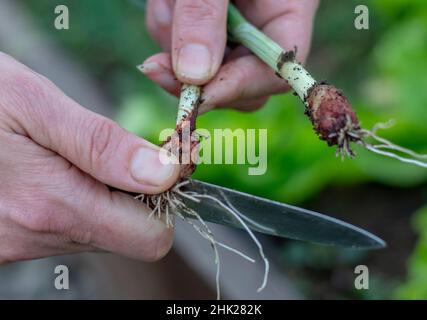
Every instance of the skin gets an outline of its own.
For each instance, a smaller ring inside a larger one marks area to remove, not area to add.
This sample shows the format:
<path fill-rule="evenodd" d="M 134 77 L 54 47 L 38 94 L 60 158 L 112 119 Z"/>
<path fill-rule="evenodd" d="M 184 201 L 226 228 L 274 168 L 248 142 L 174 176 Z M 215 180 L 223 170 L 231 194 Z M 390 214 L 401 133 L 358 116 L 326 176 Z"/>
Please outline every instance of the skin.
<path fill-rule="evenodd" d="M 146 19 L 148 30 L 164 51 L 147 59 L 141 67 L 142 72 L 170 93 L 178 96 L 181 83 L 204 85 L 203 103 L 200 108 L 201 113 L 216 107 L 232 107 L 245 111 L 255 110 L 264 105 L 271 95 L 288 91 L 289 87 L 266 65 L 242 47 L 227 48 L 226 15 L 229 0 L 149 0 Z M 314 14 L 318 6 L 318 0 L 238 0 L 234 2 L 244 16 L 256 26 L 287 50 L 292 50 L 296 45 L 298 49 L 297 60 L 304 62 L 309 52 Z M 202 45 L 207 50 L 201 50 Z"/>
<path fill-rule="evenodd" d="M 0 264 L 55 255 L 97 250 L 113 252 L 136 259 L 154 261 L 164 256 L 172 245 L 173 229 L 167 229 L 164 223 L 156 219 L 147 220 L 150 210 L 129 196 L 119 192 L 110 192 L 106 185 L 136 193 L 157 193 L 166 190 L 176 182 L 180 169 L 175 165 L 162 165 L 158 156 L 159 148 L 119 127 L 116 123 L 84 108 L 68 97 L 51 82 L 8 56 L 0 52 Z"/>

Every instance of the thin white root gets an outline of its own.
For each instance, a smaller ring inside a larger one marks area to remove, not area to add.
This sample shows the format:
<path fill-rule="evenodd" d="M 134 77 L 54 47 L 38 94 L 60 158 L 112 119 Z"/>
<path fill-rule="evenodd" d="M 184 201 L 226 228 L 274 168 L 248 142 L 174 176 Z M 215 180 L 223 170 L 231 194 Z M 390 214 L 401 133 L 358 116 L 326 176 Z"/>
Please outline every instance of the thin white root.
<path fill-rule="evenodd" d="M 427 159 L 427 155 L 420 154 L 408 149 L 395 144 L 388 140 L 379 136 L 377 133 L 378 130 L 383 129 L 390 129 L 395 123 L 394 119 L 386 123 L 379 123 L 374 126 L 371 131 L 365 130 L 361 130 L 364 135 L 372 138 L 376 141 L 382 143 L 374 146 L 378 149 L 387 149 L 397 151 L 412 157 L 416 159 Z"/>
<path fill-rule="evenodd" d="M 411 150 L 407 149 L 403 147 L 393 145 L 389 144 L 385 144 L 381 145 L 376 145 L 375 147 L 378 149 L 385 149 L 397 151 L 408 155 L 414 157 L 412 158 L 421 159 L 427 159 L 427 155 L 419 154 Z"/>
<path fill-rule="evenodd" d="M 338 135 L 338 143 L 337 156 L 341 156 L 343 160 L 346 156 L 353 158 L 355 154 L 351 149 L 349 145 L 350 140 L 362 146 L 371 152 L 395 159 L 405 163 L 415 165 L 420 167 L 427 168 L 427 163 L 419 160 L 427 159 L 427 155 L 419 154 L 409 149 L 399 146 L 384 138 L 380 137 L 377 133 L 378 130 L 391 128 L 396 122 L 392 120 L 386 123 L 378 123 L 371 130 L 361 129 L 356 129 L 352 126 L 351 119 L 349 119 L 345 128 L 340 131 Z M 365 138 L 371 138 L 374 143 L 368 143 Z"/>
<path fill-rule="evenodd" d="M 241 218 L 255 227 L 260 230 L 262 230 L 267 233 L 274 233 L 275 231 L 275 229 L 267 227 L 258 223 L 255 221 L 247 217 L 248 216 L 241 215 Z"/>
<path fill-rule="evenodd" d="M 254 259 L 239 251 L 220 242 L 216 241 L 216 244 L 221 247 L 240 256 L 245 259 L 252 263 L 254 263 L 256 262 L 255 259 Z"/>
<path fill-rule="evenodd" d="M 364 147 L 369 150 L 375 153 L 392 158 L 396 159 L 402 162 L 411 164 L 425 168 L 427 168 L 427 163 L 422 162 L 417 160 L 405 158 L 398 155 L 394 153 L 381 150 L 372 145 L 366 144 L 364 144 Z"/>
<path fill-rule="evenodd" d="M 357 129 L 357 125 L 354 124 L 350 116 L 347 117 L 346 125 L 337 133 L 332 134 L 328 137 L 332 138 L 337 137 L 338 142 L 337 145 L 338 147 L 336 153 L 336 157 L 341 157 L 341 160 L 343 160 L 347 157 L 350 158 L 354 158 L 356 155 L 352 149 L 351 150 L 350 141 L 359 141 L 361 138 L 360 133 Z"/>
<path fill-rule="evenodd" d="M 181 188 L 189 183 L 189 180 L 185 180 L 170 190 L 160 195 L 140 195 L 134 198 L 149 206 L 152 210 L 148 217 L 149 220 L 154 216 L 161 218 L 164 214 L 166 224 L 169 228 L 173 226 L 170 214 L 174 214 L 191 225 L 201 236 L 209 241 L 214 251 L 214 256 L 216 267 L 216 283 L 217 299 L 219 300 L 221 296 L 220 285 L 220 277 L 221 267 L 218 247 L 221 247 L 240 256 L 250 262 L 255 264 L 255 260 L 242 252 L 216 240 L 209 227 L 196 211 L 186 206 L 182 199 L 187 199 L 196 203 L 200 203 L 203 198 L 212 200 L 218 203 L 235 217 L 239 221 L 255 242 L 260 250 L 260 253 L 266 265 L 263 283 L 258 290 L 258 292 L 265 288 L 267 282 L 269 266 L 268 261 L 265 256 L 261 245 L 252 232 L 242 219 L 243 216 L 228 203 L 228 206 L 224 205 L 221 201 L 211 196 L 200 194 L 193 192 L 184 192 Z M 186 215 L 195 218 L 200 225 L 197 224 L 185 216 Z"/>
<path fill-rule="evenodd" d="M 377 154 L 396 159 L 402 162 L 415 165 L 420 167 L 427 168 L 427 163 L 418 160 L 427 159 L 427 155 L 419 154 L 409 149 L 399 146 L 384 138 L 380 137 L 377 133 L 378 130 L 383 129 L 388 129 L 392 127 L 395 123 L 395 121 L 391 120 L 386 123 L 379 123 L 374 126 L 371 131 L 363 129 L 359 130 L 356 134 L 364 138 L 368 137 L 373 139 L 374 143 L 367 143 L 364 139 L 357 142 L 368 150 Z M 402 156 L 391 151 L 394 151 L 402 154 Z M 405 155 L 411 157 L 413 158 L 404 157 Z"/>
<path fill-rule="evenodd" d="M 217 249 L 217 245 L 219 245 L 216 240 L 215 240 L 211 231 L 208 227 L 205 227 L 205 230 L 204 230 L 183 215 L 178 211 L 176 211 L 176 215 L 180 218 L 188 223 L 204 238 L 208 240 L 211 244 L 211 246 L 214 251 L 214 262 L 217 268 L 216 273 L 216 284 L 217 300 L 220 300 L 221 295 L 220 284 L 220 258 L 219 253 Z M 190 210 L 192 209 L 187 209 Z"/>
<path fill-rule="evenodd" d="M 260 243 L 251 230 L 243 220 L 241 217 L 241 213 L 234 208 L 223 194 L 224 201 L 227 201 L 227 206 L 218 199 L 209 195 L 203 195 L 194 195 L 194 197 L 199 198 L 203 198 L 212 200 L 218 204 L 230 213 L 236 218 L 256 244 L 259 250 L 260 255 L 263 260 L 265 265 L 265 269 L 263 281 L 261 285 L 256 292 L 262 291 L 265 287 L 267 283 L 268 279 L 269 267 L 269 262 L 264 253 L 262 245 Z"/>
<path fill-rule="evenodd" d="M 223 197 L 227 203 L 230 208 L 234 211 L 236 215 L 235 216 L 246 230 L 256 244 L 259 250 L 260 255 L 262 258 L 264 262 L 265 266 L 265 270 L 262 285 L 258 288 L 257 292 L 260 292 L 265 289 L 266 286 L 268 281 L 269 267 L 269 262 L 265 255 L 263 248 L 261 244 L 257 238 L 255 236 L 249 227 L 243 222 L 242 217 L 244 217 L 228 200 L 223 194 Z"/>

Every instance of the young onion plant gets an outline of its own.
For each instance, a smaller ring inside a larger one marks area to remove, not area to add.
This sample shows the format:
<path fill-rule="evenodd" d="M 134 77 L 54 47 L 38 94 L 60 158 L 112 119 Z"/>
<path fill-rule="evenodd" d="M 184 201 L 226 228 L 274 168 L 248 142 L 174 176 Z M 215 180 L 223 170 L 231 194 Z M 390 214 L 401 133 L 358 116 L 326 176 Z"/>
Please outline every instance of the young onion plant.
<path fill-rule="evenodd" d="M 337 145 L 337 155 L 352 157 L 356 155 L 349 144 L 354 143 L 358 144 L 375 153 L 422 167 L 427 168 L 427 163 L 420 160 L 427 158 L 427 156 L 418 154 L 405 148 L 400 147 L 377 135 L 378 129 L 390 128 L 390 124 L 378 124 L 371 131 L 361 128 L 360 123 L 348 100 L 341 91 L 329 84 L 322 82 L 317 82 L 303 66 L 295 60 L 296 51 L 286 51 L 275 42 L 247 21 L 234 6 L 230 4 L 228 12 L 228 31 L 232 39 L 248 48 L 275 71 L 277 75 L 285 80 L 305 105 L 305 112 L 311 120 L 315 131 L 321 139 L 327 142 L 329 146 Z M 367 142 L 370 137 L 373 143 Z"/>

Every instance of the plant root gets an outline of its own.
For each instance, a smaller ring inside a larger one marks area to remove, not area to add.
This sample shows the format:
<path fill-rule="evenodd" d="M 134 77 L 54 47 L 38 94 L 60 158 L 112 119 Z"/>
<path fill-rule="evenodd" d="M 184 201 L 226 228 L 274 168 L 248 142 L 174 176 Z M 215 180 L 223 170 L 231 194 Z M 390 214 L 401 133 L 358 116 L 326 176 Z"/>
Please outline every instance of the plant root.
<path fill-rule="evenodd" d="M 354 142 L 359 145 L 372 152 L 380 155 L 398 160 L 402 162 L 418 166 L 423 168 L 427 168 L 427 162 L 421 161 L 427 159 L 427 154 L 420 154 L 408 149 L 395 144 L 392 142 L 378 135 L 377 131 L 381 129 L 389 129 L 396 123 L 392 120 L 387 123 L 378 123 L 370 130 L 360 128 L 353 125 L 350 118 L 348 118 L 346 126 L 340 130 L 337 136 L 337 156 L 341 156 L 343 160 L 345 157 L 354 158 L 356 153 L 350 148 L 350 142 Z M 369 144 L 368 139 L 371 139 L 373 142 Z"/>
<path fill-rule="evenodd" d="M 256 292 L 261 292 L 265 287 L 267 283 L 268 279 L 269 267 L 269 262 L 264 253 L 263 248 L 259 241 L 255 236 L 251 230 L 247 225 L 242 219 L 243 215 L 227 200 L 225 196 L 222 197 L 225 199 L 226 205 L 218 199 L 209 195 L 194 194 L 192 195 L 198 199 L 201 198 L 209 199 L 217 203 L 225 209 L 235 217 L 243 227 L 255 243 L 259 249 L 259 253 L 264 262 L 265 267 L 264 270 L 264 274 L 263 281 L 261 285 Z"/>
<path fill-rule="evenodd" d="M 140 195 L 135 198 L 148 206 L 151 210 L 148 219 L 154 218 L 164 219 L 165 223 L 168 228 L 173 227 L 174 219 L 174 215 L 190 224 L 201 236 L 209 241 L 214 252 L 216 268 L 216 279 L 217 299 L 221 298 L 220 285 L 220 276 L 221 268 L 218 247 L 221 247 L 231 252 L 236 254 L 249 261 L 255 264 L 255 260 L 240 251 L 220 242 L 216 240 L 211 230 L 207 224 L 197 212 L 186 205 L 184 201 L 185 199 L 199 204 L 204 199 L 209 199 L 217 203 L 231 214 L 240 223 L 256 244 L 258 248 L 265 265 L 265 269 L 263 281 L 261 285 L 258 289 L 258 293 L 265 288 L 268 279 L 269 263 L 265 255 L 261 244 L 244 221 L 244 216 L 240 213 L 229 203 L 225 197 L 226 205 L 220 200 L 212 196 L 195 192 L 185 191 L 181 188 L 191 182 L 187 179 L 192 175 L 196 168 L 195 158 L 196 160 L 201 136 L 195 134 L 196 122 L 201 96 L 201 88 L 196 86 L 188 85 L 183 85 L 179 104 L 176 128 L 174 134 L 168 138 L 162 146 L 165 151 L 173 155 L 180 161 L 181 167 L 179 181 L 176 185 L 167 191 L 156 195 Z M 198 223 L 194 223 L 191 219 L 195 219 Z"/>
<path fill-rule="evenodd" d="M 346 121 L 344 127 L 340 129 L 337 133 L 332 133 L 328 136 L 331 140 L 336 138 L 337 142 L 336 143 L 337 147 L 336 156 L 341 157 L 342 161 L 345 157 L 354 158 L 356 155 L 352 148 L 350 147 L 351 142 L 357 142 L 362 141 L 363 137 L 360 133 L 360 128 L 359 124 L 354 124 L 350 116 L 346 116 Z"/>
<path fill-rule="evenodd" d="M 183 200 L 186 199 L 198 203 L 205 199 L 210 199 L 218 203 L 236 218 L 258 246 L 260 253 L 265 264 L 265 273 L 263 282 L 258 292 L 265 288 L 268 277 L 269 266 L 268 261 L 265 256 L 261 245 L 252 232 L 240 216 L 244 217 L 229 204 L 228 206 L 224 204 L 219 200 L 211 196 L 182 190 L 182 187 L 191 182 L 187 179 L 195 172 L 197 155 L 199 150 L 200 136 L 195 133 L 198 110 L 201 100 L 201 88 L 197 86 L 184 84 L 181 90 L 176 127 L 174 134 L 168 138 L 162 146 L 167 153 L 175 156 L 181 165 L 180 171 L 179 182 L 173 187 L 167 191 L 156 195 L 139 195 L 134 198 L 140 201 L 148 206 L 151 210 L 148 219 L 154 218 L 163 219 L 169 229 L 173 226 L 175 215 L 190 224 L 201 236 L 209 241 L 214 252 L 215 262 L 217 268 L 216 277 L 217 299 L 221 298 L 220 285 L 220 256 L 218 250 L 218 246 L 236 254 L 249 261 L 255 264 L 255 260 L 240 251 L 220 242 L 216 240 L 211 230 L 207 224 L 196 211 L 188 207 Z M 194 218 L 199 224 L 194 223 L 190 218 Z"/>
<path fill-rule="evenodd" d="M 269 263 L 265 255 L 261 244 L 244 221 L 244 216 L 232 206 L 224 196 L 225 204 L 219 199 L 212 196 L 195 192 L 184 191 L 181 189 L 191 181 L 185 180 L 176 185 L 171 189 L 161 194 L 155 195 L 140 195 L 135 198 L 148 206 L 152 210 L 148 217 L 149 220 L 154 217 L 160 219 L 164 219 L 168 227 L 173 227 L 173 215 L 178 217 L 189 224 L 204 238 L 209 241 L 214 252 L 214 260 L 217 268 L 216 273 L 216 283 L 217 299 L 221 298 L 220 283 L 220 274 L 221 270 L 220 257 L 218 247 L 222 248 L 240 256 L 250 262 L 255 263 L 255 260 L 238 250 L 216 240 L 211 230 L 207 224 L 196 211 L 188 207 L 183 200 L 187 199 L 196 203 L 200 203 L 204 199 L 208 199 L 217 203 L 235 217 L 250 236 L 258 247 L 260 255 L 264 262 L 265 269 L 263 281 L 257 292 L 263 291 L 268 281 Z M 199 224 L 194 223 L 190 218 L 194 218 Z"/>
<path fill-rule="evenodd" d="M 377 154 L 396 159 L 402 162 L 415 165 L 420 167 L 427 168 L 427 163 L 420 160 L 427 159 L 427 155 L 419 154 L 409 149 L 399 146 L 388 140 L 379 136 L 377 133 L 378 130 L 383 129 L 388 129 L 392 127 L 395 123 L 395 121 L 391 120 L 387 123 L 379 123 L 374 126 L 371 131 L 364 129 L 360 129 L 360 135 L 365 138 L 358 143 L 368 150 Z M 375 142 L 371 143 L 366 142 L 366 138 L 371 138 Z"/>
<path fill-rule="evenodd" d="M 306 113 L 309 117 L 317 134 L 321 140 L 325 140 L 329 146 L 337 145 L 337 150 L 336 155 L 342 159 L 348 158 L 354 158 L 356 154 L 351 147 L 351 143 L 359 144 L 368 150 L 377 154 L 396 159 L 402 162 L 411 164 L 425 168 L 427 168 L 427 163 L 420 160 L 427 159 L 427 155 L 421 155 L 413 151 L 395 144 L 390 141 L 379 136 L 376 132 L 381 129 L 387 129 L 394 125 L 394 120 L 387 123 L 380 123 L 374 126 L 371 131 L 361 128 L 360 123 L 347 98 L 343 95 L 341 91 L 330 85 L 325 83 L 315 84 L 309 91 L 305 101 L 306 107 Z M 366 141 L 369 139 L 373 140 L 373 144 Z"/>

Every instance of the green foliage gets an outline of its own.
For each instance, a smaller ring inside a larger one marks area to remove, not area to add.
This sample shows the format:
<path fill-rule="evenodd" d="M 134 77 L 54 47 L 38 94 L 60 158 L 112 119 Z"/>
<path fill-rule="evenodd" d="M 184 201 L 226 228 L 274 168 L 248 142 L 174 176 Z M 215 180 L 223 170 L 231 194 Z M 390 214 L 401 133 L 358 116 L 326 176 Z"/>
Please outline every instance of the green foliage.
<path fill-rule="evenodd" d="M 285 243 L 282 253 L 281 260 L 287 271 L 291 273 L 292 278 L 308 298 L 317 298 L 321 293 L 316 291 L 323 290 L 317 286 L 319 279 L 328 278 L 328 294 L 326 298 L 343 299 L 362 299 L 366 300 L 383 299 L 389 298 L 392 291 L 396 286 L 396 282 L 387 280 L 372 272 L 369 278 L 369 290 L 357 290 L 354 285 L 355 276 L 354 271 L 355 266 L 363 264 L 369 254 L 365 251 L 356 251 L 349 249 L 324 247 L 306 243 L 290 241 Z M 338 290 L 330 290 L 335 287 Z"/>
<path fill-rule="evenodd" d="M 287 266 L 293 266 L 301 268 L 312 268 L 321 271 L 331 270 L 336 265 L 351 267 L 360 264 L 367 255 L 367 251 L 355 251 L 350 249 L 338 248 L 333 248 L 332 250 L 328 247 L 315 245 L 301 242 L 290 242 L 285 244 L 282 258 Z M 313 260 L 317 262 L 314 266 Z"/>
<path fill-rule="evenodd" d="M 427 206 L 425 206 L 416 213 L 413 220 L 413 226 L 419 236 L 418 243 L 413 253 L 408 262 L 408 277 L 405 283 L 398 288 L 395 293 L 396 298 L 401 299 L 427 299 L 427 272 L 426 274 L 427 266 Z"/>
<path fill-rule="evenodd" d="M 63 44 L 75 58 L 83 62 L 88 71 L 98 78 L 112 98 L 119 101 L 125 97 L 136 92 L 150 91 L 155 87 L 137 72 L 135 67 L 143 62 L 144 58 L 157 51 L 158 47 L 149 38 L 145 25 L 144 15 L 140 8 L 130 1 L 116 0 L 111 1 L 97 0 L 74 1 L 70 0 L 40 0 L 38 1 L 22 1 L 32 12 L 33 16 L 52 38 Z M 58 5 L 65 5 L 69 8 L 70 16 L 70 30 L 57 31 L 53 26 L 54 16 L 54 8 Z"/>

